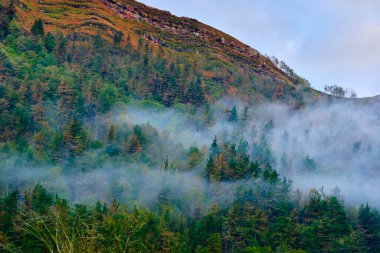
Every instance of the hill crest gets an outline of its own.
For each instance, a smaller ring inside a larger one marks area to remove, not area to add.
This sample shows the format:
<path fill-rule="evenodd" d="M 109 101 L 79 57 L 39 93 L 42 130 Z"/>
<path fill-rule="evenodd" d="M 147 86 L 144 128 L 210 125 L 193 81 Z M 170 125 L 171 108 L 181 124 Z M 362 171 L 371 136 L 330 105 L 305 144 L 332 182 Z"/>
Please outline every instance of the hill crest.
<path fill-rule="evenodd" d="M 138 38 L 142 37 L 154 44 L 169 48 L 178 52 L 202 53 L 206 51 L 223 60 L 235 65 L 239 65 L 244 68 L 251 68 L 259 74 L 272 76 L 292 86 L 292 82 L 287 74 L 256 50 L 248 46 L 236 39 L 220 31 L 202 23 L 194 19 L 174 16 L 169 12 L 156 9 L 133 0 L 116 1 L 112 0 L 76 1 L 66 0 L 43 0 L 36 1 L 16 0 L 17 15 L 22 22 L 25 31 L 29 31 L 35 19 L 40 18 L 44 21 L 46 31 L 61 31 L 66 34 L 77 34 L 94 36 L 100 30 L 103 36 L 111 38 L 114 32 L 119 31 L 130 37 L 136 46 Z"/>

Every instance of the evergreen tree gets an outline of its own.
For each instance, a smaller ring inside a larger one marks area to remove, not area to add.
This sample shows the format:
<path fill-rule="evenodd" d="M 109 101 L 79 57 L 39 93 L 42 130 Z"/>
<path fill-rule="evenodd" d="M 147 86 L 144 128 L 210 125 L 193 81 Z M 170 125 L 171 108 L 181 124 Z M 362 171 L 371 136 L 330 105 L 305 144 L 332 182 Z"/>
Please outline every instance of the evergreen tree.
<path fill-rule="evenodd" d="M 131 55 L 133 50 L 132 41 L 130 35 L 128 34 L 126 41 L 126 50 L 127 54 Z"/>
<path fill-rule="evenodd" d="M 211 154 L 209 155 L 212 155 L 214 158 L 220 151 L 220 150 L 217 139 L 217 136 L 215 136 L 211 145 L 210 150 Z"/>
<path fill-rule="evenodd" d="M 13 36 L 15 38 L 19 38 L 22 34 L 22 30 L 19 26 L 19 23 L 15 20 L 17 19 L 12 19 L 12 20 L 9 25 L 9 34 Z"/>
<path fill-rule="evenodd" d="M 82 124 L 78 119 L 73 119 L 68 125 L 63 133 L 63 141 L 65 145 L 68 150 L 71 157 L 74 157 L 78 155 L 83 153 L 88 147 L 88 144 L 89 140 L 86 131 L 83 129 Z"/>
<path fill-rule="evenodd" d="M 10 20 L 11 22 L 15 16 L 16 12 L 15 4 L 15 0 L 9 0 L 8 5 L 6 9 L 6 13 L 8 16 Z"/>
<path fill-rule="evenodd" d="M 236 106 L 233 106 L 232 110 L 229 113 L 228 121 L 233 122 L 237 122 L 238 120 L 238 115 Z"/>
<path fill-rule="evenodd" d="M 32 34 L 35 36 L 43 36 L 44 34 L 44 32 L 43 21 L 40 19 L 37 20 L 36 19 L 31 29 Z"/>
<path fill-rule="evenodd" d="M 114 143 L 116 138 L 115 124 L 114 126 L 113 123 L 110 127 L 109 131 L 108 140 L 110 143 Z"/>
<path fill-rule="evenodd" d="M 187 99 L 189 103 L 196 105 L 200 105 L 204 103 L 205 101 L 205 96 L 203 88 L 201 84 L 201 80 L 200 78 L 196 78 L 198 79 L 194 82 L 191 82 L 187 92 Z"/>
<path fill-rule="evenodd" d="M 203 115 L 203 121 L 205 122 L 206 126 L 211 126 L 215 123 L 215 119 L 213 113 L 213 111 L 210 106 L 209 103 L 206 103 L 206 104 L 202 117 Z"/>
<path fill-rule="evenodd" d="M 118 45 L 122 42 L 123 38 L 123 33 L 120 31 L 116 31 L 114 34 L 113 41 L 115 45 Z"/>
<path fill-rule="evenodd" d="M 359 231 L 362 231 L 364 233 L 366 241 L 366 250 L 369 252 L 375 252 L 379 245 L 380 241 L 380 213 L 376 210 L 370 207 L 367 202 L 367 204 L 365 205 L 361 205 L 359 209 L 358 220 L 358 225 Z"/>
<path fill-rule="evenodd" d="M 117 90 L 115 86 L 110 84 L 107 84 L 101 89 L 100 94 L 100 98 L 101 110 L 102 112 L 106 112 L 110 111 L 112 107 L 116 102 L 118 94 L 117 95 Z"/>
<path fill-rule="evenodd" d="M 59 34 L 58 38 L 58 45 L 56 51 L 56 56 L 59 64 L 62 64 L 67 61 L 67 41 L 63 34 Z"/>
<path fill-rule="evenodd" d="M 47 191 L 44 187 L 39 184 L 34 187 L 34 188 L 30 197 L 26 196 L 27 199 L 29 199 L 30 203 L 29 203 L 32 210 L 42 214 L 46 214 L 53 203 L 53 199 L 51 194 L 47 192 Z"/>
<path fill-rule="evenodd" d="M 303 160 L 303 168 L 305 171 L 314 172 L 317 170 L 317 166 L 314 160 L 307 155 Z"/>
<path fill-rule="evenodd" d="M 247 121 L 249 116 L 248 115 L 248 108 L 246 105 L 243 110 L 243 112 L 241 118 L 242 121 Z"/>
<path fill-rule="evenodd" d="M 100 50 L 103 47 L 104 41 L 100 33 L 101 32 L 97 32 L 96 36 L 94 38 L 94 46 L 96 50 Z"/>
<path fill-rule="evenodd" d="M 127 150 L 128 153 L 133 154 L 138 153 L 142 151 L 142 146 L 140 141 L 139 140 L 137 135 L 136 134 L 132 134 L 129 138 L 129 140 Z"/>
<path fill-rule="evenodd" d="M 3 232 L 3 234 L 8 235 L 13 232 L 13 225 L 14 220 L 13 220 L 17 214 L 18 208 L 17 204 L 18 196 L 19 195 L 18 191 L 14 191 L 8 195 L 3 199 L 0 199 L 0 236 Z M 2 241 L 0 237 L 0 244 L 1 242 Z"/>
<path fill-rule="evenodd" d="M 5 5 L 4 0 L 1 4 L 0 2 L 0 39 L 5 38 L 9 33 L 9 27 L 11 23 L 15 16 L 16 10 L 14 4 L 14 0 L 10 0 L 8 4 L 9 5 Z"/>
<path fill-rule="evenodd" d="M 208 181 L 210 181 L 211 178 L 214 172 L 214 160 L 212 155 L 210 155 L 207 161 L 205 172 L 205 176 Z"/>
<path fill-rule="evenodd" d="M 50 32 L 46 35 L 45 40 L 45 46 L 48 52 L 52 52 L 55 48 L 57 43 L 55 38 Z"/>
<path fill-rule="evenodd" d="M 206 240 L 206 246 L 205 253 L 219 253 L 223 252 L 222 249 L 222 241 L 220 233 L 211 233 Z"/>

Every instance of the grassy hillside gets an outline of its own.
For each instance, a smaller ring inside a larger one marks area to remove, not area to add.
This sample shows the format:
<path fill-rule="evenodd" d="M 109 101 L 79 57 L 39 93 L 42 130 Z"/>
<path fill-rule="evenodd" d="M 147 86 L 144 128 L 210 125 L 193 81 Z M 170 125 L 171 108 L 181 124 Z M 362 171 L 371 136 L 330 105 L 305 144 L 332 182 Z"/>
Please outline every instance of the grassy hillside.
<path fill-rule="evenodd" d="M 133 39 L 136 46 L 139 37 L 143 37 L 152 42 L 179 51 L 186 51 L 194 53 L 198 50 L 207 52 L 224 60 L 238 64 L 243 63 L 248 63 L 258 71 L 267 72 L 280 79 L 289 82 L 289 78 L 264 57 L 255 50 L 243 44 L 230 36 L 197 21 L 193 19 L 176 17 L 167 12 L 148 7 L 135 1 L 109 1 L 105 0 L 87 1 L 22 1 L 15 1 L 17 9 L 17 14 L 26 32 L 30 29 L 35 19 L 42 18 L 46 24 L 46 31 L 61 31 L 67 34 L 94 35 L 100 30 L 104 36 L 112 37 L 114 32 L 119 31 Z"/>
<path fill-rule="evenodd" d="M 63 33 L 67 36 L 72 36 L 71 40 L 82 40 L 89 36 L 94 37 L 97 33 L 111 42 L 116 33 L 121 35 L 121 45 L 126 45 L 129 41 L 136 48 L 140 39 L 144 40 L 149 46 L 163 51 L 168 54 L 185 58 L 189 61 L 198 64 L 197 68 L 202 76 L 212 78 L 224 86 L 225 91 L 230 89 L 235 90 L 229 86 L 237 86 L 240 94 L 250 94 L 254 92 L 251 79 L 255 78 L 267 82 L 272 82 L 275 87 L 271 92 L 274 97 L 280 96 L 283 90 L 294 90 L 307 85 L 302 79 L 295 78 L 279 68 L 268 59 L 255 50 L 226 34 L 193 19 L 176 17 L 167 12 L 148 7 L 135 1 L 109 1 L 105 0 L 87 1 L 31 1 L 19 0 L 14 2 L 16 9 L 16 15 L 21 24 L 24 31 L 29 32 L 35 20 L 41 18 L 44 23 L 46 31 L 54 34 L 58 31 Z M 244 76 L 231 79 L 231 73 Z M 223 71 L 229 72 L 228 76 L 220 76 Z M 274 94 L 275 89 L 278 94 Z"/>
<path fill-rule="evenodd" d="M 1 60 L 0 75 L 1 120 L 0 138 L 4 142 L 20 143 L 21 138 L 30 143 L 34 138 L 48 135 L 52 130 L 52 111 L 55 121 L 59 123 L 59 131 L 67 127 L 76 120 L 92 119 L 109 112 L 115 104 L 133 99 L 153 101 L 168 106 L 185 105 L 191 107 L 201 108 L 225 96 L 235 97 L 250 103 L 259 103 L 263 101 L 276 101 L 289 104 L 294 108 L 302 107 L 306 100 L 320 97 L 318 93 L 309 87 L 306 81 L 294 73 L 289 67 L 281 69 L 256 51 L 223 33 L 191 19 L 175 17 L 169 13 L 151 8 L 134 1 L 35 1 L 14 0 L 2 2 L 1 14 L 0 54 Z"/>

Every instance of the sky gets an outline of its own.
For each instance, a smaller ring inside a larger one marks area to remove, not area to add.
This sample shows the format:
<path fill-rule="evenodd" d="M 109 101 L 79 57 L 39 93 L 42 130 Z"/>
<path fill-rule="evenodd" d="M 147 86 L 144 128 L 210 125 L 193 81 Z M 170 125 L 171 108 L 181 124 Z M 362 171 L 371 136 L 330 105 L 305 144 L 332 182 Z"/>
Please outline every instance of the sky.
<path fill-rule="evenodd" d="M 361 97 L 380 95 L 380 14 L 380 1 L 376 0 L 239 0 L 198 0 L 184 1 L 162 0 L 139 0 L 147 5 L 166 10 L 178 16 L 191 17 L 216 28 L 233 36 L 264 54 L 275 56 L 289 65 L 300 75 L 310 81 L 312 87 L 322 90 L 325 85 L 338 85 L 348 89 L 353 89 Z"/>

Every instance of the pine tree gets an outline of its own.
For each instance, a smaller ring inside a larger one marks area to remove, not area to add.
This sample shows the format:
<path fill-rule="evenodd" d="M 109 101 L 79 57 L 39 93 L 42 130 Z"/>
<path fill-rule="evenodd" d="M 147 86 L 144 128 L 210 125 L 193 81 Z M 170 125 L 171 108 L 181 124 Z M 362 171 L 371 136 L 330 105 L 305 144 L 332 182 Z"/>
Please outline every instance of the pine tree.
<path fill-rule="evenodd" d="M 210 155 L 207 161 L 205 172 L 205 176 L 208 181 L 212 178 L 214 171 L 214 160 L 212 155 Z"/>
<path fill-rule="evenodd" d="M 16 10 L 14 4 L 14 0 L 10 0 L 7 6 L 3 6 L 2 4 L 4 3 L 0 3 L 0 39 L 3 38 L 5 38 L 9 33 L 9 27 L 11 23 L 15 16 Z"/>
<path fill-rule="evenodd" d="M 380 214 L 377 210 L 370 207 L 367 202 L 367 204 L 365 205 L 361 205 L 359 209 L 358 222 L 358 230 L 364 232 L 364 233 L 366 240 L 367 248 L 368 252 L 375 252 L 379 244 L 380 240 Z"/>
<path fill-rule="evenodd" d="M 44 31 L 43 22 L 41 19 L 39 19 L 35 21 L 31 29 L 32 34 L 35 36 L 42 36 L 44 35 Z"/>
<path fill-rule="evenodd" d="M 213 111 L 210 106 L 209 103 L 206 103 L 205 109 L 203 115 L 203 119 L 206 125 L 207 126 L 211 126 L 215 123 L 215 119 L 213 113 Z"/>
<path fill-rule="evenodd" d="M 59 123 L 64 123 L 74 115 L 75 105 L 74 101 L 76 100 L 74 86 L 73 84 L 64 79 L 62 79 L 57 89 L 57 93 L 59 98 L 58 106 L 59 105 L 61 120 L 60 118 Z"/>
<path fill-rule="evenodd" d="M 132 134 L 129 138 L 127 150 L 128 153 L 133 154 L 138 153 L 142 151 L 142 146 L 139 140 L 137 135 L 136 134 Z"/>
<path fill-rule="evenodd" d="M 46 214 L 53 203 L 53 199 L 51 194 L 49 194 L 45 188 L 39 184 L 34 187 L 30 200 L 30 205 L 32 209 L 33 210 L 37 212 L 42 214 Z"/>
<path fill-rule="evenodd" d="M 187 92 L 187 99 L 189 103 L 196 105 L 200 105 L 204 103 L 205 101 L 205 96 L 202 85 L 201 84 L 201 80 L 200 78 L 196 78 L 198 79 L 194 82 L 191 82 Z"/>
<path fill-rule="evenodd" d="M 228 162 L 224 154 L 218 154 L 214 159 L 214 172 L 210 177 L 210 181 L 215 182 L 227 181 L 230 178 L 228 177 L 229 167 Z"/>
<path fill-rule="evenodd" d="M 105 84 L 100 91 L 100 107 L 102 112 L 109 112 L 114 104 L 116 103 L 118 95 L 117 90 L 117 89 L 114 85 L 110 84 Z"/>
<path fill-rule="evenodd" d="M 206 241 L 206 248 L 205 253 L 219 253 L 223 252 L 222 249 L 222 241 L 220 233 L 214 233 L 210 234 Z"/>
<path fill-rule="evenodd" d="M 233 107 L 229 114 L 228 121 L 233 122 L 237 122 L 238 120 L 238 115 L 236 106 L 233 106 Z"/>
<path fill-rule="evenodd" d="M 17 202 L 19 195 L 18 191 L 14 191 L 8 195 L 3 199 L 0 198 L 0 236 L 3 232 L 6 235 L 12 232 L 13 228 L 12 224 L 13 224 L 15 216 L 16 216 L 18 207 L 17 206 Z M 2 240 L 0 237 L 0 244 Z"/>
<path fill-rule="evenodd" d="M 58 42 L 59 40 L 58 45 L 56 51 L 56 56 L 59 64 L 62 64 L 67 61 L 67 41 L 63 34 L 59 34 L 58 39 L 59 37 Z"/>
<path fill-rule="evenodd" d="M 314 160 L 307 155 L 303 160 L 303 169 L 306 171 L 311 172 L 315 172 L 317 170 L 317 166 Z"/>
<path fill-rule="evenodd" d="M 126 50 L 127 54 L 132 55 L 133 50 L 132 41 L 130 35 L 128 35 L 126 41 Z"/>
<path fill-rule="evenodd" d="M 210 151 L 212 156 L 215 157 L 220 151 L 220 150 L 217 140 L 217 136 L 215 136 L 212 145 L 211 143 Z"/>
<path fill-rule="evenodd" d="M 241 118 L 242 121 L 247 121 L 248 119 L 248 108 L 246 105 L 243 110 L 243 112 Z"/>
<path fill-rule="evenodd" d="M 120 31 L 116 31 L 114 34 L 113 41 L 115 45 L 120 45 L 121 41 L 122 43 L 123 37 L 123 33 Z"/>
<path fill-rule="evenodd" d="M 113 124 L 110 126 L 108 138 L 109 143 L 114 143 L 116 138 L 115 124 L 114 126 Z"/>
<path fill-rule="evenodd" d="M 182 101 L 183 99 L 183 92 L 176 79 L 174 75 L 172 75 L 169 79 L 168 91 L 168 95 L 166 100 L 165 103 L 166 106 L 170 106 L 179 101 Z"/>
<path fill-rule="evenodd" d="M 250 203 L 234 203 L 229 209 L 226 217 L 224 221 L 225 236 L 224 238 L 227 249 L 226 253 L 227 252 L 245 252 L 242 250 L 249 246 L 264 244 L 268 227 L 268 218 L 264 211 L 254 206 Z"/>
<path fill-rule="evenodd" d="M 52 52 L 55 48 L 57 43 L 55 38 L 50 32 L 46 35 L 45 40 L 45 47 L 48 52 Z"/>
<path fill-rule="evenodd" d="M 6 13 L 10 19 L 10 21 L 15 17 L 16 11 L 15 4 L 15 0 L 9 0 L 9 3 L 7 8 L 6 9 Z"/>
<path fill-rule="evenodd" d="M 63 133 L 63 141 L 65 145 L 68 150 L 71 157 L 74 157 L 82 153 L 87 149 L 88 145 L 88 138 L 87 134 L 84 130 L 81 123 L 78 119 L 73 119 L 68 125 Z"/>
<path fill-rule="evenodd" d="M 99 50 L 103 47 L 104 43 L 104 41 L 102 37 L 101 36 L 100 32 L 97 32 L 96 36 L 94 38 L 94 44 L 95 50 Z"/>

